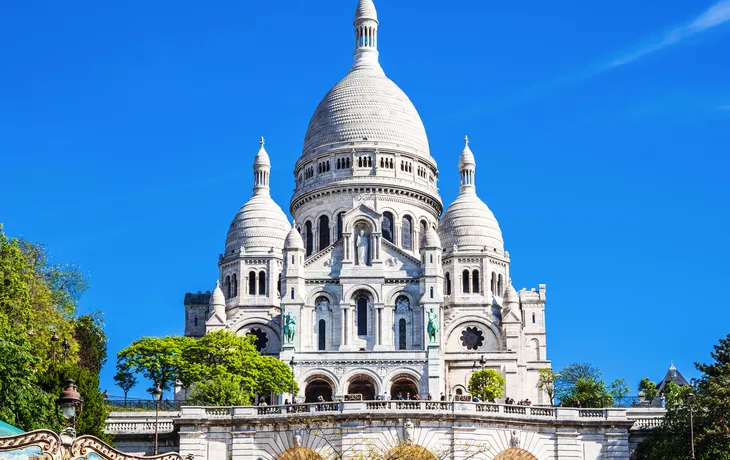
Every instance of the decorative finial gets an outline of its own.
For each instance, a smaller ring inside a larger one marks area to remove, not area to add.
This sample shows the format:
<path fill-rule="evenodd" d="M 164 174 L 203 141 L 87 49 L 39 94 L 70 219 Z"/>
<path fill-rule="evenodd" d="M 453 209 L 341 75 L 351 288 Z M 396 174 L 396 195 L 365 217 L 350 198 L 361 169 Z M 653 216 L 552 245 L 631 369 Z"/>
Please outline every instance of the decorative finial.
<path fill-rule="evenodd" d="M 260 145 L 263 147 L 265 143 L 265 140 L 263 136 L 262 136 L 260 140 Z"/>
<path fill-rule="evenodd" d="M 219 288 L 220 287 L 220 283 L 218 279 L 216 282 L 216 288 Z"/>
<path fill-rule="evenodd" d="M 296 227 L 296 223 L 295 219 L 292 219 L 292 226 L 293 228 Z"/>
<path fill-rule="evenodd" d="M 465 145 L 468 146 L 469 146 L 469 140 L 468 136 L 465 136 L 464 141 L 465 139 Z"/>
<path fill-rule="evenodd" d="M 675 369 L 675 366 L 673 360 L 670 360 L 670 369 Z"/>

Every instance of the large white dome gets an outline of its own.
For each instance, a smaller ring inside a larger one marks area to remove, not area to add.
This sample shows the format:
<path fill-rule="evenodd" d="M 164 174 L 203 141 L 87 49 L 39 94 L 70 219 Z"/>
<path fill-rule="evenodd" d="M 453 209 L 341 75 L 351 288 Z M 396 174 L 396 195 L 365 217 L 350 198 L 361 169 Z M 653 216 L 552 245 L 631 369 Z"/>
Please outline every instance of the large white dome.
<path fill-rule="evenodd" d="M 266 250 L 273 248 L 279 251 L 283 249 L 285 240 L 291 228 L 286 215 L 268 194 L 255 195 L 242 206 L 231 223 L 226 240 L 226 255 L 236 252 L 242 247 L 247 251 L 255 249 Z"/>
<path fill-rule="evenodd" d="M 371 66 L 353 70 L 327 93 L 317 108 L 311 120 L 306 134 L 303 151 L 303 157 L 313 154 L 316 149 L 341 143 L 367 141 L 395 145 L 412 149 L 417 153 L 425 157 L 430 157 L 427 135 L 419 114 L 406 94 L 392 81 L 387 77 L 379 66 Z"/>
<path fill-rule="evenodd" d="M 474 193 L 461 193 L 457 198 L 447 209 L 443 215 L 438 227 L 438 234 L 444 249 L 451 250 L 455 244 L 461 249 L 473 249 L 482 248 L 497 249 L 501 255 L 504 249 L 504 245 L 501 230 L 495 216 L 485 203 Z"/>

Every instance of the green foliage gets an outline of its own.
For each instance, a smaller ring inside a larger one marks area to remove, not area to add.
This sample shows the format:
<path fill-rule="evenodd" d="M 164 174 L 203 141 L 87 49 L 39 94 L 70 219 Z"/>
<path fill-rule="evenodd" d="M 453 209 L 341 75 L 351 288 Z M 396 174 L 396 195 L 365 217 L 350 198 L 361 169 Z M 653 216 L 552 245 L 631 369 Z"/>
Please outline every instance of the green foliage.
<path fill-rule="evenodd" d="M 558 375 L 551 369 L 540 369 L 538 379 L 538 388 L 546 393 L 550 399 L 551 405 L 554 405 L 555 389 L 555 382 Z"/>
<path fill-rule="evenodd" d="M 6 236 L 0 224 L 0 419 L 27 431 L 43 428 L 59 430 L 59 415 L 56 403 L 64 378 L 72 378 L 78 381 L 78 387 L 84 401 L 84 407 L 76 429 L 79 434 L 89 434 L 104 438 L 103 429 L 106 413 L 98 386 L 98 373 L 106 359 L 106 337 L 100 315 L 94 314 L 75 317 L 78 300 L 87 287 L 86 280 L 74 265 L 51 263 L 43 246 Z M 64 339 L 69 341 L 69 350 L 64 353 L 60 346 Z M 54 333 L 59 337 L 57 342 L 50 340 Z"/>
<path fill-rule="evenodd" d="M 209 406 L 207 405 L 221 406 L 250 405 L 253 395 L 243 386 L 241 377 L 233 375 L 219 375 L 208 380 L 198 383 L 193 386 L 187 397 L 187 403 L 194 405 Z"/>
<path fill-rule="evenodd" d="M 653 401 L 656 396 L 658 392 L 656 383 L 645 377 L 640 382 L 639 387 L 639 391 L 644 393 L 644 398 L 648 401 Z"/>
<path fill-rule="evenodd" d="M 585 363 L 574 363 L 560 371 L 560 377 L 556 379 L 556 394 L 559 398 L 562 404 L 566 406 L 577 406 L 579 401 L 582 407 L 609 407 L 613 405 L 613 396 L 602 379 L 602 375 L 601 371 L 591 364 Z"/>
<path fill-rule="evenodd" d="M 128 371 L 134 373 L 139 373 L 152 382 L 152 389 L 158 384 L 163 391 L 171 389 L 175 382 L 180 376 L 181 353 L 186 344 L 194 339 L 186 337 L 167 336 L 169 337 L 144 337 L 135 341 L 129 346 L 120 351 L 117 355 L 117 371 Z"/>
<path fill-rule="evenodd" d="M 199 405 L 225 405 L 240 404 L 236 401 L 250 401 L 252 395 L 259 394 L 264 395 L 288 392 L 298 389 L 288 365 L 275 358 L 260 355 L 255 346 L 255 336 L 241 337 L 230 331 L 221 330 L 206 335 L 198 340 L 185 337 L 141 338 L 118 354 L 118 377 L 123 379 L 122 373 L 140 373 L 166 391 L 177 379 L 186 387 L 191 389 L 190 402 Z"/>
<path fill-rule="evenodd" d="M 506 383 L 505 379 L 498 371 L 491 369 L 477 371 L 473 373 L 469 381 L 468 390 L 472 395 L 476 395 L 480 401 L 494 401 L 498 398 L 502 397 Z"/>
<path fill-rule="evenodd" d="M 688 458 L 691 446 L 690 425 L 690 411 L 694 428 L 694 443 L 697 460 L 730 460 L 730 334 L 715 346 L 711 356 L 715 362 L 709 364 L 695 363 L 702 376 L 693 387 L 680 387 L 672 381 L 664 387 L 667 411 L 662 426 L 654 430 L 649 438 L 637 447 L 637 460 L 678 460 Z M 690 393 L 696 394 L 695 398 L 688 397 Z"/>
<path fill-rule="evenodd" d="M 614 399 L 618 401 L 620 407 L 622 403 L 622 399 L 628 395 L 630 391 L 625 379 L 621 378 L 613 381 L 609 386 L 609 390 Z"/>
<path fill-rule="evenodd" d="M 136 376 L 128 369 L 119 369 L 114 378 L 116 384 L 123 390 L 126 406 L 126 400 L 128 392 L 138 383 Z"/>

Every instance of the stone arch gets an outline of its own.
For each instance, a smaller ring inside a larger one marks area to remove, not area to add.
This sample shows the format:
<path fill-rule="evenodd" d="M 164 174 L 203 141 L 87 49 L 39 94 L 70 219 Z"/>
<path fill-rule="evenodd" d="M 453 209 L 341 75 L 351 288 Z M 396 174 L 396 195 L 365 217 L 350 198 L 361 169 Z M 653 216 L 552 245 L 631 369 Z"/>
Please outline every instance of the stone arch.
<path fill-rule="evenodd" d="M 326 297 L 329 301 L 332 308 L 339 304 L 340 300 L 335 292 L 330 291 L 325 288 L 319 288 L 313 290 L 308 293 L 305 301 L 307 306 L 308 305 L 316 307 L 316 301 L 318 297 L 322 296 Z"/>
<path fill-rule="evenodd" d="M 533 357 L 535 361 L 540 361 L 540 344 L 538 339 L 534 338 L 530 341 L 532 348 L 532 359 Z"/>
<path fill-rule="evenodd" d="M 424 394 L 423 380 L 419 374 L 409 369 L 399 369 L 390 374 L 386 381 L 386 388 L 392 399 L 396 399 L 398 391 L 401 391 L 403 398 L 406 398 L 406 393 L 410 391 L 412 399 L 415 394 L 421 395 Z M 402 387 L 402 391 L 398 389 Z"/>
<path fill-rule="evenodd" d="M 380 302 L 380 297 L 378 293 L 375 289 L 368 285 L 361 285 L 359 284 L 349 289 L 343 296 L 343 300 L 348 301 L 351 306 L 354 306 L 355 298 L 355 294 L 359 291 L 365 291 L 370 294 L 371 300 L 376 303 Z"/>
<path fill-rule="evenodd" d="M 371 217 L 363 213 L 357 213 L 357 214 L 350 216 L 345 219 L 344 225 L 345 229 L 345 233 L 353 233 L 357 224 L 361 222 L 365 222 L 369 226 L 371 231 L 380 232 L 379 222 L 375 220 Z"/>
<path fill-rule="evenodd" d="M 368 380 L 372 383 L 375 395 L 382 394 L 383 390 L 383 385 L 379 376 L 374 372 L 368 369 L 362 368 L 354 369 L 341 379 L 342 384 L 341 385 L 342 394 L 349 394 L 350 386 L 356 379 L 364 379 Z"/>
<path fill-rule="evenodd" d="M 314 372 L 306 379 L 305 379 L 302 386 L 304 391 L 305 401 L 307 403 L 318 402 L 318 396 L 322 395 L 325 401 L 333 401 L 337 386 L 330 376 L 321 372 Z"/>
<path fill-rule="evenodd" d="M 322 456 L 315 451 L 309 448 L 301 447 L 294 447 L 286 450 L 277 456 L 275 460 L 325 460 Z"/>
<path fill-rule="evenodd" d="M 503 451 L 498 454 L 494 458 L 494 460 L 538 460 L 538 458 L 529 452 L 525 450 L 517 448 L 511 448 Z"/>
<path fill-rule="evenodd" d="M 410 291 L 405 286 L 404 288 L 396 289 L 389 293 L 389 295 L 383 300 L 389 305 L 395 305 L 395 302 L 398 297 L 403 296 L 407 297 L 409 301 L 412 308 L 413 308 L 419 305 L 419 300 L 417 295 Z"/>
<path fill-rule="evenodd" d="M 317 368 L 308 371 L 302 374 L 298 380 L 301 384 L 302 387 L 306 387 L 307 384 L 314 380 L 320 379 L 326 381 L 332 385 L 333 392 L 337 394 L 340 386 L 340 381 L 335 374 L 331 371 L 326 369 L 321 368 Z"/>
<path fill-rule="evenodd" d="M 413 460 L 436 460 L 437 458 L 434 454 L 424 447 L 420 445 L 408 442 L 397 445 L 390 450 L 384 455 L 384 460 L 400 460 L 404 459 Z"/>

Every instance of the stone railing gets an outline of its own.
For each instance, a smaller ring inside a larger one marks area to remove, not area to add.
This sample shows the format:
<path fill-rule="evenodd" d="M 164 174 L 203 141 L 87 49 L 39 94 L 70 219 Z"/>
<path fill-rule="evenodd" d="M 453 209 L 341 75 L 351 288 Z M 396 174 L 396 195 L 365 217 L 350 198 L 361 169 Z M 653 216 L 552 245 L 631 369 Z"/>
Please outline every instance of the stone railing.
<path fill-rule="evenodd" d="M 215 408 L 205 407 L 182 407 L 181 417 L 185 419 L 209 419 L 227 417 L 234 419 L 270 417 L 280 417 L 299 416 L 306 414 L 313 416 L 325 416 L 335 414 L 356 414 L 360 413 L 369 415 L 394 413 L 399 414 L 407 413 L 416 415 L 434 413 L 471 414 L 489 417 L 516 418 L 520 419 L 601 420 L 628 420 L 626 408 L 588 409 L 536 406 L 525 406 L 467 402 L 413 401 L 353 401 L 306 404 Z"/>
<path fill-rule="evenodd" d="M 628 419 L 634 421 L 634 424 L 631 430 L 652 430 L 662 424 L 666 410 L 661 408 L 647 407 L 641 408 L 630 408 L 626 409 Z"/>
<path fill-rule="evenodd" d="M 107 418 L 104 431 L 108 434 L 119 435 L 128 434 L 155 433 L 155 412 L 146 412 L 111 412 Z M 180 412 L 159 412 L 158 416 L 157 427 L 158 433 L 170 433 L 174 431 L 174 419 L 180 417 Z"/>

